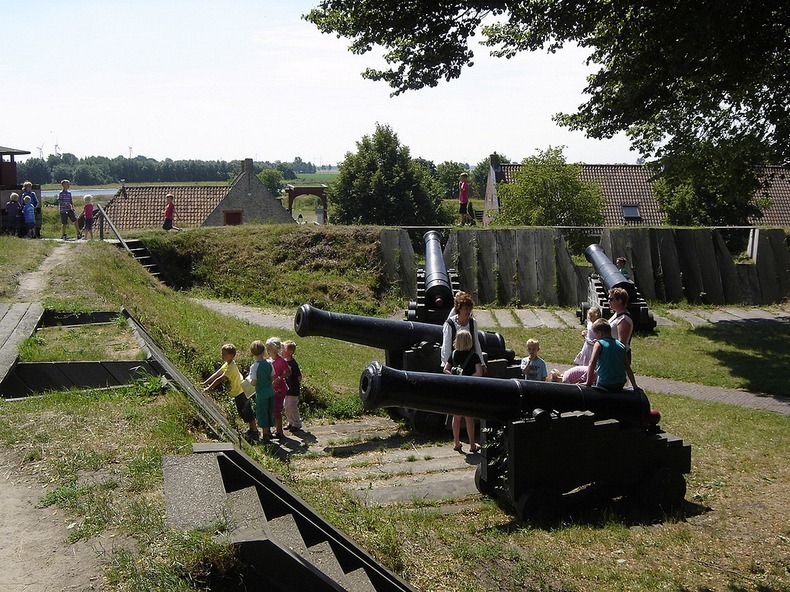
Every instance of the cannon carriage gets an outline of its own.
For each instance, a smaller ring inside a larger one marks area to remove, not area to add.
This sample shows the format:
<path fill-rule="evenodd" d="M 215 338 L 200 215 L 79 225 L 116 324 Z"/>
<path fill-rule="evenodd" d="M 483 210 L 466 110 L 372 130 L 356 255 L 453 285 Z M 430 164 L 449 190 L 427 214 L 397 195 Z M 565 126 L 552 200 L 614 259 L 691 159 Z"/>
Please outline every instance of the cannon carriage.
<path fill-rule="evenodd" d="M 682 504 L 686 489 L 684 475 L 691 470 L 691 448 L 680 439 L 662 430 L 645 394 L 641 390 L 613 392 L 586 386 L 521 380 L 449 376 L 397 370 L 373 361 L 360 378 L 360 397 L 366 410 L 404 406 L 436 412 L 480 418 L 482 427 L 482 461 L 476 470 L 475 483 L 479 492 L 496 499 L 521 520 L 540 521 L 549 519 L 561 506 L 563 495 L 589 484 L 601 485 L 613 493 L 633 495 L 647 508 L 668 510 Z"/>
<path fill-rule="evenodd" d="M 591 306 L 599 306 L 604 320 L 612 315 L 608 299 L 609 290 L 616 287 L 625 289 L 629 296 L 629 302 L 627 310 L 634 323 L 634 330 L 649 332 L 656 328 L 656 322 L 644 298 L 637 288 L 633 281 L 626 278 L 609 258 L 602 247 L 596 243 L 588 246 L 584 253 L 586 259 L 593 265 L 594 271 L 588 278 L 588 291 L 587 300 L 581 303 L 576 313 L 582 324 L 587 323 L 587 314 Z"/>

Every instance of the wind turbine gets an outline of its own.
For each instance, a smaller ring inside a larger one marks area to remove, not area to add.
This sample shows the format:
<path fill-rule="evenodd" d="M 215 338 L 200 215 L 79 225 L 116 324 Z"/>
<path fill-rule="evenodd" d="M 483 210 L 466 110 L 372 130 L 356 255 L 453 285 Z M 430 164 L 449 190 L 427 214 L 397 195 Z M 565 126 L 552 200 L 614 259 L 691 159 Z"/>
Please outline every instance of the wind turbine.
<path fill-rule="evenodd" d="M 43 159 L 43 150 L 44 142 L 42 142 L 42 145 L 38 147 L 39 155 L 39 157 L 42 161 Z"/>
<path fill-rule="evenodd" d="M 132 155 L 133 147 L 131 143 L 130 144 L 128 147 L 129 149 L 129 157 L 130 161 L 132 159 Z"/>

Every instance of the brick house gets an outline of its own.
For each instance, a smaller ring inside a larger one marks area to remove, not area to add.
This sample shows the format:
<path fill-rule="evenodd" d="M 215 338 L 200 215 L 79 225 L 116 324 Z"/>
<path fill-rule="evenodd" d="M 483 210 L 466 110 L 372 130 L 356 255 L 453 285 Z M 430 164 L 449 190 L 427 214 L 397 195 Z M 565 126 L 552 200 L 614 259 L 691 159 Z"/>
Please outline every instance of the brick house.
<path fill-rule="evenodd" d="M 242 164 L 242 171 L 230 185 L 127 186 L 123 185 L 105 208 L 107 215 L 118 230 L 138 229 L 162 225 L 163 219 L 162 211 L 165 206 L 165 196 L 169 193 L 173 194 L 176 211 L 175 225 L 179 227 L 190 227 L 236 225 L 251 222 L 282 223 L 296 223 L 282 204 L 260 181 L 254 174 L 253 159 L 245 159 Z"/>
<path fill-rule="evenodd" d="M 601 186 L 604 199 L 604 227 L 632 226 L 660 226 L 666 222 L 665 216 L 659 208 L 652 190 L 651 174 L 647 168 L 641 165 L 614 164 L 610 165 L 595 165 L 583 164 L 580 176 L 583 180 L 597 183 Z M 790 226 L 790 171 L 777 166 L 766 167 L 768 173 L 775 173 L 768 189 L 771 205 L 761 218 L 750 219 L 750 224 L 766 226 Z M 488 222 L 488 213 L 498 210 L 499 204 L 496 192 L 496 182 L 510 183 L 514 181 L 516 174 L 520 168 L 520 164 L 498 164 L 498 157 L 492 156 L 486 194 L 484 222 Z"/>

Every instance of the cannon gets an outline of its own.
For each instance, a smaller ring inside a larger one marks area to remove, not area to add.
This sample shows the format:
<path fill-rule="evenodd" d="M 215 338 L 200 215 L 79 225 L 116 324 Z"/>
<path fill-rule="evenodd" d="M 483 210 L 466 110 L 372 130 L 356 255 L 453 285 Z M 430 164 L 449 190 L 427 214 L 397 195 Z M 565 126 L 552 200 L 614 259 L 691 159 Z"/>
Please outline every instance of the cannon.
<path fill-rule="evenodd" d="M 651 332 L 656 326 L 656 322 L 643 297 L 633 282 L 625 277 L 607 255 L 602 247 L 596 243 L 587 247 L 584 252 L 585 258 L 594 266 L 594 273 L 589 276 L 587 301 L 581 303 L 576 313 L 583 325 L 587 322 L 587 314 L 591 306 L 600 306 L 603 318 L 607 319 L 613 314 L 609 306 L 608 295 L 610 290 L 616 287 L 625 289 L 629 296 L 628 312 L 634 323 L 634 330 Z"/>
<path fill-rule="evenodd" d="M 397 370 L 373 361 L 363 372 L 360 381 L 360 397 L 366 411 L 400 405 L 436 412 L 476 417 L 481 420 L 482 461 L 476 469 L 475 484 L 481 494 L 495 498 L 521 521 L 545 522 L 552 519 L 576 489 L 594 485 L 613 495 L 633 495 L 647 508 L 669 510 L 682 504 L 686 490 L 685 474 L 691 470 L 691 447 L 680 439 L 663 431 L 658 424 L 660 415 L 652 410 L 644 392 L 640 390 L 614 392 L 578 385 L 480 377 L 463 377 Z"/>
<path fill-rule="evenodd" d="M 425 245 L 425 266 L 417 271 L 417 296 L 415 301 L 410 302 L 405 312 L 406 320 L 422 322 L 441 325 L 447 318 L 454 305 L 454 295 L 459 289 L 458 276 L 454 269 L 448 270 L 443 259 L 440 234 L 435 229 L 425 233 L 423 237 Z"/>
<path fill-rule="evenodd" d="M 440 348 L 442 340 L 442 326 L 433 324 L 369 317 L 324 311 L 304 303 L 297 311 L 294 320 L 294 331 L 301 337 L 314 335 L 332 338 L 385 350 L 387 365 L 395 368 L 431 371 L 435 372 L 440 370 Z M 514 362 L 516 353 L 505 347 L 505 340 L 499 333 L 488 331 L 478 330 L 478 335 L 482 349 L 488 360 L 489 368 L 493 360 L 509 364 Z"/>
<path fill-rule="evenodd" d="M 441 356 L 442 326 L 434 324 L 367 317 L 363 316 L 329 312 L 304 304 L 297 310 L 294 320 L 294 330 L 300 337 L 313 336 L 322 336 L 385 350 L 385 362 L 388 367 L 436 373 L 441 373 Z M 521 376 L 520 368 L 514 352 L 506 347 L 504 339 L 499 333 L 479 330 L 478 335 L 490 376 L 509 377 Z M 410 408 L 400 408 L 396 414 L 406 418 L 414 430 L 420 432 L 429 431 L 445 427 L 447 416 Z"/>

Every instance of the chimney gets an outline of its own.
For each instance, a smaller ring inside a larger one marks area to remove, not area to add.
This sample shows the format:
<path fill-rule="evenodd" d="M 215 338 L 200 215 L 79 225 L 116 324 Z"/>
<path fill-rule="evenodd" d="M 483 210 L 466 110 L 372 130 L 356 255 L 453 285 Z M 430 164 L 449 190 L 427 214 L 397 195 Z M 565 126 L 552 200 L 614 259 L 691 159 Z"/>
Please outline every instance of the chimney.
<path fill-rule="evenodd" d="M 242 164 L 242 172 L 245 176 L 248 191 L 251 187 L 251 183 L 252 179 L 255 175 L 254 167 L 252 158 L 245 158 Z"/>

